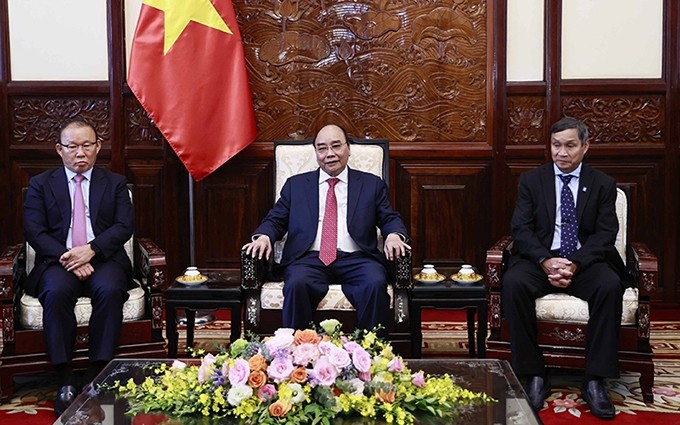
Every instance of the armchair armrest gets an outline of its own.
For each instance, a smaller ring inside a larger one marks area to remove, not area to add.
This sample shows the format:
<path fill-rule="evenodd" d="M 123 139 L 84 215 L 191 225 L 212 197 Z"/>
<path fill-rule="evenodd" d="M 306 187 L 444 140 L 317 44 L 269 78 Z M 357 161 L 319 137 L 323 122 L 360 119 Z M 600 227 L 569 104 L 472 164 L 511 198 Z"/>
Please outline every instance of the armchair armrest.
<path fill-rule="evenodd" d="M 512 248 L 512 236 L 503 236 L 490 248 L 487 250 L 486 261 L 486 276 L 485 283 L 488 288 L 500 289 L 502 273 L 507 264 L 507 258 Z"/>
<path fill-rule="evenodd" d="M 145 290 L 150 292 L 150 305 L 146 307 L 151 313 L 152 330 L 161 330 L 163 327 L 163 316 L 164 292 L 168 285 L 167 274 L 167 267 L 165 253 L 150 238 L 138 238 L 135 247 L 135 265 L 137 270 L 141 276 L 142 284 L 146 286 Z"/>
<path fill-rule="evenodd" d="M 628 256 L 628 268 L 631 272 L 639 290 L 640 296 L 648 297 L 658 289 L 658 261 L 657 257 L 645 243 L 635 242 L 630 242 L 631 255 Z"/>
<path fill-rule="evenodd" d="M 261 289 L 266 280 L 269 263 L 267 260 L 259 259 L 247 254 L 245 250 L 241 250 L 241 287 L 243 290 L 254 289 Z"/>
<path fill-rule="evenodd" d="M 395 289 L 402 289 L 409 290 L 413 288 L 413 279 L 412 250 L 406 250 L 405 255 L 392 261 L 388 261 L 388 270 L 389 282 L 393 285 Z"/>
<path fill-rule="evenodd" d="M 18 289 L 17 286 L 23 274 L 23 244 L 18 244 L 6 248 L 0 256 L 0 319 L 2 327 L 3 345 L 3 353 L 14 351 L 15 337 L 15 329 L 14 306 L 15 293 Z"/>

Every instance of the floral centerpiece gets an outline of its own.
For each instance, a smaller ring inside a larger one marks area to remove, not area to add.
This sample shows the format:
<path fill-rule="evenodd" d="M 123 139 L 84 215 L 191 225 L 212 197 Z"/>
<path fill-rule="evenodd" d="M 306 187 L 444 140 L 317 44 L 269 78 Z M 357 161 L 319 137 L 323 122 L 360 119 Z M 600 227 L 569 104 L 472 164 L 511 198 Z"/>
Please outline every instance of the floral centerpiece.
<path fill-rule="evenodd" d="M 416 411 L 439 417 L 451 416 L 460 410 L 492 401 L 486 394 L 472 392 L 457 385 L 449 375 L 429 376 L 421 371 L 411 371 L 400 356 L 394 354 L 390 345 L 378 338 L 374 331 L 357 331 L 350 336 L 343 334 L 338 320 L 321 321 L 321 330 L 279 329 L 274 336 L 264 339 L 236 340 L 228 351 L 217 355 L 207 354 L 196 365 L 177 361 L 170 366 L 161 363 L 140 385 L 132 380 L 114 385 L 116 391 L 130 401 L 129 413 L 150 412 L 164 412 L 173 416 L 198 415 L 215 417 L 230 416 L 240 419 L 247 424 L 303 424 L 326 423 L 338 416 L 360 416 L 402 425 L 414 423 Z"/>

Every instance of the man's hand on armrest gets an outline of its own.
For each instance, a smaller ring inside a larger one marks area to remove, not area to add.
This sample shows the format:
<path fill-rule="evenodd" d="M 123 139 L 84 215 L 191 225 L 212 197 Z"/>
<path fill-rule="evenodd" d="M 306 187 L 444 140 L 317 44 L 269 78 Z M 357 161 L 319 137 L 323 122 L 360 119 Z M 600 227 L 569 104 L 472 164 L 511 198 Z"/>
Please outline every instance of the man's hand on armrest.
<path fill-rule="evenodd" d="M 405 255 L 406 251 L 411 249 L 411 247 L 403 241 L 401 236 L 397 233 L 390 233 L 386 238 L 384 244 L 384 253 L 387 259 L 391 261 L 397 258 L 401 257 Z"/>
<path fill-rule="evenodd" d="M 267 235 L 261 235 L 254 237 L 253 241 L 244 245 L 241 249 L 246 251 L 246 254 L 250 255 L 255 258 L 262 259 L 264 255 L 266 260 L 269 260 L 271 255 L 272 249 L 271 241 Z"/>

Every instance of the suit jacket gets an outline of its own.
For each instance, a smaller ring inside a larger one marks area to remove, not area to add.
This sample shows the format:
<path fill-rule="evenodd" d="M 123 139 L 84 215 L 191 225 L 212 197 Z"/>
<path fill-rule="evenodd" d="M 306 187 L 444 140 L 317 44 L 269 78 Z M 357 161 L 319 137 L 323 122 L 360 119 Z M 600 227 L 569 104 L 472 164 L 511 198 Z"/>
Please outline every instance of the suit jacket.
<path fill-rule="evenodd" d="M 282 189 L 280 198 L 253 234 L 263 234 L 269 236 L 272 243 L 281 238 L 288 232 L 287 238 L 282 255 L 281 266 L 285 266 L 299 258 L 310 249 L 316 236 L 319 213 L 319 168 L 317 170 L 292 176 L 287 180 Z M 387 187 L 383 180 L 372 174 L 348 168 L 348 192 L 347 227 L 351 237 L 363 251 L 375 257 L 384 264 L 386 261 L 384 255 L 378 250 L 376 228 L 379 228 L 384 236 L 396 232 L 406 236 L 407 232 L 399 214 L 392 209 L 389 202 Z"/>
<path fill-rule="evenodd" d="M 36 251 L 35 265 L 26 280 L 24 288 L 28 294 L 36 296 L 41 276 L 48 266 L 57 263 L 61 255 L 67 251 L 66 242 L 71 220 L 71 201 L 66 174 L 62 166 L 31 178 L 24 204 L 24 231 L 26 240 Z M 128 275 L 132 275 L 131 262 L 124 249 L 124 245 L 133 234 L 134 222 L 134 213 L 125 177 L 102 168 L 94 168 L 91 176 L 89 198 L 90 218 L 95 238 L 89 243 L 96 254 L 91 262 L 96 269 L 96 262 L 113 261 L 119 264 Z"/>
<path fill-rule="evenodd" d="M 579 180 L 579 187 L 576 199 L 578 227 L 578 237 L 581 247 L 568 258 L 579 263 L 582 269 L 596 262 L 606 262 L 624 278 L 628 274 L 620 256 L 614 245 L 619 226 L 615 211 L 616 191 L 615 179 L 583 163 Z M 514 243 L 519 255 L 539 265 L 540 258 L 551 257 L 550 249 L 554 235 L 556 207 L 555 178 L 553 164 L 549 163 L 521 175 L 518 197 L 511 224 Z"/>

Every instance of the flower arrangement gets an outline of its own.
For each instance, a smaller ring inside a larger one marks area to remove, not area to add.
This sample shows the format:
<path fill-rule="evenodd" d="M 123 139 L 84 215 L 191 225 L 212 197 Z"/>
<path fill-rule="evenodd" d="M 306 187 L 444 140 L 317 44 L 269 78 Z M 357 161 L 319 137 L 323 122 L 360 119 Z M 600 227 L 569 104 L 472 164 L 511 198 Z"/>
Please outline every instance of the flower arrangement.
<path fill-rule="evenodd" d="M 342 334 L 340 322 L 331 319 L 322 322 L 319 330 L 279 329 L 274 336 L 264 339 L 236 340 L 228 351 L 217 355 L 206 354 L 197 365 L 176 361 L 170 366 L 161 363 L 140 385 L 131 380 L 124 384 L 117 381 L 113 388 L 130 402 L 130 413 L 164 412 L 173 416 L 198 415 L 217 417 L 232 416 L 248 424 L 304 424 L 326 423 L 338 416 L 360 416 L 403 425 L 415 423 L 414 411 L 438 417 L 447 417 L 462 409 L 493 401 L 487 394 L 473 392 L 456 385 L 450 375 L 430 376 L 421 371 L 412 372 L 401 358 L 392 352 L 392 347 L 377 337 L 375 331 L 357 331 L 350 336 Z"/>

